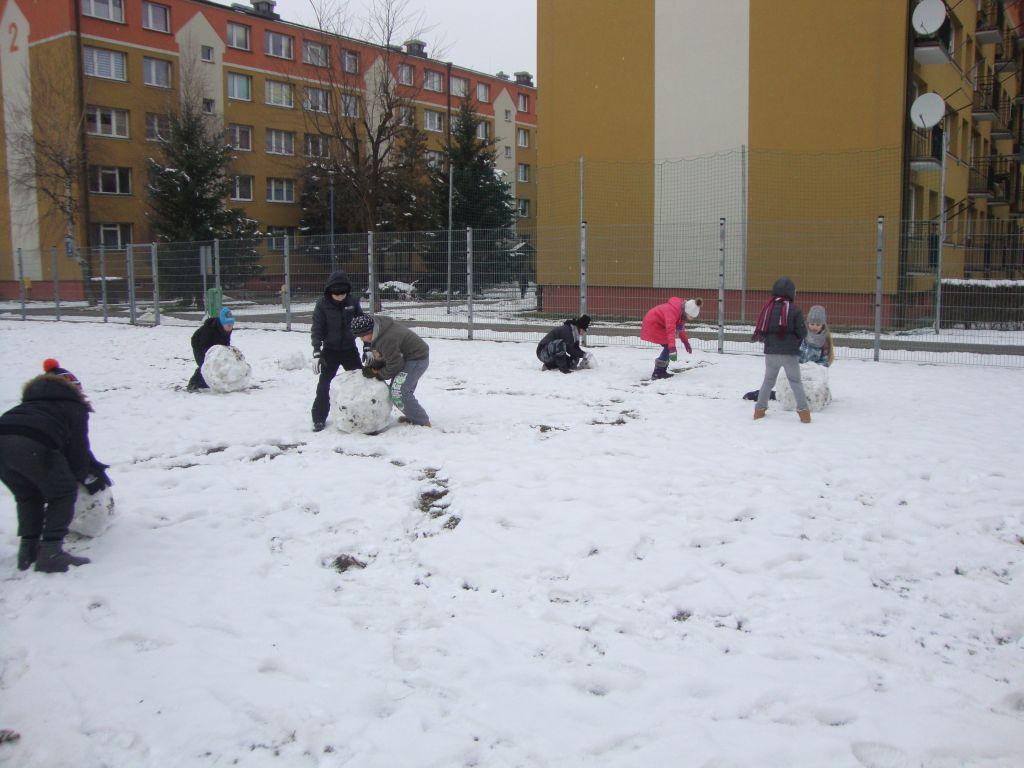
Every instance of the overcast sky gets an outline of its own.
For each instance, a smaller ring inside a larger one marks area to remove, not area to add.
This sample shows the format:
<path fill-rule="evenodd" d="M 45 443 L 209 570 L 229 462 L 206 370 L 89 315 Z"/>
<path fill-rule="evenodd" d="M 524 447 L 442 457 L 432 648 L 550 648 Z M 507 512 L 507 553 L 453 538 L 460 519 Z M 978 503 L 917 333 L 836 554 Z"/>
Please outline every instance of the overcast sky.
<path fill-rule="evenodd" d="M 508 2 L 493 0 L 403 0 L 411 16 L 419 16 L 425 26 L 433 28 L 421 37 L 428 43 L 428 55 L 434 56 L 439 43 L 443 54 L 437 57 L 476 70 L 491 74 L 501 70 L 509 74 L 524 70 L 536 75 L 536 5 L 534 0 L 515 0 Z M 276 9 L 283 19 L 316 26 L 310 0 L 277 0 Z M 326 0 L 348 10 L 349 15 L 356 18 L 365 16 L 367 6 L 382 0 Z M 356 20 L 350 27 L 350 35 L 358 37 L 360 25 Z"/>

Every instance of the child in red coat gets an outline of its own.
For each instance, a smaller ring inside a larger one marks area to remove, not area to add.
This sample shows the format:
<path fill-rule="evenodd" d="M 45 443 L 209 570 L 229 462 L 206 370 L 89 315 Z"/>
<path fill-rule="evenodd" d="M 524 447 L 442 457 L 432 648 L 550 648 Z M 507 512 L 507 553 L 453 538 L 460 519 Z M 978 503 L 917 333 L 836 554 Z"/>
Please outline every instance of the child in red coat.
<path fill-rule="evenodd" d="M 678 297 L 671 297 L 667 302 L 656 306 L 647 312 L 642 322 L 641 339 L 661 345 L 663 349 L 655 362 L 655 367 L 651 378 L 655 380 L 673 376 L 668 370 L 668 362 L 677 360 L 676 347 L 676 335 L 682 342 L 688 354 L 693 352 L 685 330 L 685 320 L 698 318 L 703 299 L 697 298 L 684 300 Z"/>

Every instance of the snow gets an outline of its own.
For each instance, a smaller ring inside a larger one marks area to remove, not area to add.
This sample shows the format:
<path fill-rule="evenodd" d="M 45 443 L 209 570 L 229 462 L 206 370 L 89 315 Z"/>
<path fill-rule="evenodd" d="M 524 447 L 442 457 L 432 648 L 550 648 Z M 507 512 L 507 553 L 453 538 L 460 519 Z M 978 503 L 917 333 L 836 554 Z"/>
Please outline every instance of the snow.
<path fill-rule="evenodd" d="M 115 501 L 111 490 L 107 488 L 90 495 L 84 486 L 80 485 L 75 507 L 74 517 L 70 528 L 72 533 L 91 538 L 101 535 L 111 526 L 115 513 Z"/>
<path fill-rule="evenodd" d="M 829 386 L 829 368 L 810 362 L 800 366 L 801 379 L 810 412 L 816 412 L 821 411 L 831 403 L 831 394 Z M 776 384 L 777 397 L 780 408 L 785 411 L 796 411 L 796 400 L 784 371 L 780 371 Z"/>
<path fill-rule="evenodd" d="M 949 286 L 969 286 L 991 288 L 1020 287 L 1024 287 L 1024 280 L 998 279 L 972 279 L 950 278 L 942 278 L 942 284 Z"/>
<path fill-rule="evenodd" d="M 208 350 L 204 358 L 201 370 L 202 375 L 211 390 L 218 393 L 226 393 L 244 390 L 251 385 L 252 371 L 241 350 L 234 346 L 215 345 Z"/>
<path fill-rule="evenodd" d="M 392 405 L 388 386 L 380 380 L 365 378 L 360 371 L 342 371 L 336 376 L 331 386 L 331 402 L 335 426 L 342 432 L 351 433 L 372 434 L 380 431 L 387 427 L 392 411 Z"/>
<path fill-rule="evenodd" d="M 93 404 L 92 437 L 97 458 L 110 464 L 119 515 L 106 534 L 68 546 L 94 562 L 61 575 L 17 572 L 14 500 L 0 492 L 0 725 L 22 735 L 0 748 L 0 764 L 15 766 L 353 766 L 380 768 L 471 766 L 649 766 L 831 768 L 1019 768 L 1024 762 L 1024 485 L 1019 456 L 1021 370 L 840 361 L 830 372 L 834 403 L 806 426 L 773 404 L 758 423 L 741 395 L 762 379 L 762 357 L 694 352 L 670 381 L 648 382 L 655 351 L 619 346 L 600 348 L 601 368 L 565 376 L 542 373 L 528 344 L 431 339 L 431 365 L 417 390 L 436 427 L 396 426 L 375 437 L 309 429 L 316 378 L 308 369 L 285 371 L 273 361 L 309 349 L 307 336 L 237 327 L 232 340 L 252 363 L 260 388 L 213 397 L 185 393 L 193 327 L 0 322 L 0 409 L 11 406 L 47 351 L 80 377 Z"/>

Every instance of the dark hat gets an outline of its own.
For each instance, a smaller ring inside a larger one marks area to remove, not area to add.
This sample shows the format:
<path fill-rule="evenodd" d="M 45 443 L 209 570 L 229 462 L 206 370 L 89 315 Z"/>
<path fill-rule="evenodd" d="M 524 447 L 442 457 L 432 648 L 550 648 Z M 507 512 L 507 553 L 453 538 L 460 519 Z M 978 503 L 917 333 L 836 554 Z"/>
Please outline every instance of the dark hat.
<path fill-rule="evenodd" d="M 61 367 L 56 359 L 48 358 L 43 361 L 43 369 L 45 373 L 62 377 L 81 388 L 81 383 L 73 373 Z"/>
<path fill-rule="evenodd" d="M 365 314 L 356 316 L 351 322 L 350 327 L 354 336 L 362 336 L 372 331 L 374 325 L 372 316 Z"/>
<path fill-rule="evenodd" d="M 591 318 L 586 314 L 584 314 L 570 322 L 575 325 L 582 330 L 587 330 L 591 322 Z"/>

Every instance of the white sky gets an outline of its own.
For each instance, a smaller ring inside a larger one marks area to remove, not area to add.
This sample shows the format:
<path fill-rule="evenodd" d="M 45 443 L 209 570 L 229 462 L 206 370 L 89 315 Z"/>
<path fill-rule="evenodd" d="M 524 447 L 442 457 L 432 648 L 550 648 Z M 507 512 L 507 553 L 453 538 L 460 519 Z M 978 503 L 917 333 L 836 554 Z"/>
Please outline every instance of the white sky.
<path fill-rule="evenodd" d="M 536 75 L 536 5 L 534 0 L 522 0 L 510 3 L 493 0 L 404 0 L 408 15 L 421 18 L 419 26 L 430 30 L 419 37 L 428 43 L 428 55 L 492 75 L 500 70 L 509 74 L 524 70 Z M 316 26 L 311 0 L 277 0 L 276 9 L 283 19 Z M 375 0 L 325 0 L 337 7 L 346 8 L 354 19 L 346 33 L 359 38 L 360 19 L 366 16 L 366 10 Z"/>

